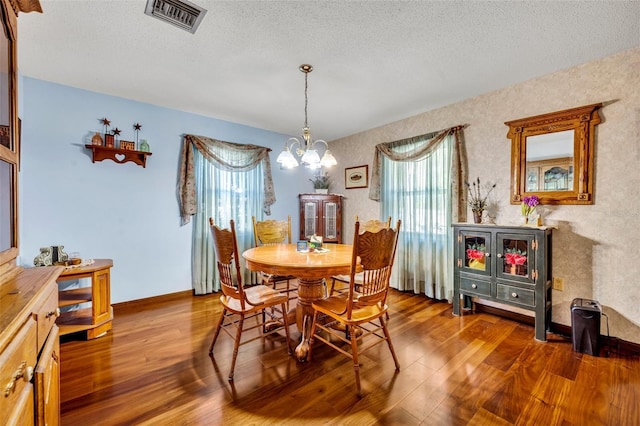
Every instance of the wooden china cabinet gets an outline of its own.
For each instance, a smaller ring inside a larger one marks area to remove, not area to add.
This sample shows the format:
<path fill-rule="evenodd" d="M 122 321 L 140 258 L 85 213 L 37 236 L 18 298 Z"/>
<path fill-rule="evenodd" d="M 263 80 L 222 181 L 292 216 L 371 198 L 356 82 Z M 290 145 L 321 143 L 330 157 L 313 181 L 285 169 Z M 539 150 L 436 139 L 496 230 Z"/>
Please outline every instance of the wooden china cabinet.
<path fill-rule="evenodd" d="M 19 254 L 18 235 L 18 180 L 20 143 L 17 110 L 17 21 L 19 12 L 41 11 L 38 0 L 0 0 L 0 11 L 4 31 L 0 40 L 0 53 L 4 58 L 0 60 L 0 393 L 0 425 L 57 425 L 60 421 L 59 375 L 60 361 L 58 330 L 55 321 L 58 315 L 58 291 L 56 281 L 63 267 L 21 268 L 15 260 Z"/>
<path fill-rule="evenodd" d="M 299 194 L 300 208 L 300 240 L 309 240 L 311 236 L 315 235 L 323 237 L 323 242 L 340 244 L 342 241 L 342 196 L 335 194 Z"/>

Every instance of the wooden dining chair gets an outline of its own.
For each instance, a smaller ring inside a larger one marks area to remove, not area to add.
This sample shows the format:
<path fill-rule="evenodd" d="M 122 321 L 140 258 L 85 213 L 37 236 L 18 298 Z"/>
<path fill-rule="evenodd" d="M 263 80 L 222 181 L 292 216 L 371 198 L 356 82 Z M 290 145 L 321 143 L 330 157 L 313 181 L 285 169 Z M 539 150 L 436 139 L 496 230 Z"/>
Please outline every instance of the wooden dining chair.
<path fill-rule="evenodd" d="M 360 227 L 360 232 L 377 232 L 382 229 L 388 229 L 391 225 L 391 216 L 389 216 L 386 221 L 382 221 L 375 219 L 368 220 L 362 223 Z M 335 292 L 343 292 L 348 290 L 349 279 L 349 275 L 337 275 L 331 277 L 331 285 L 328 293 L 330 297 Z M 356 282 L 362 279 L 360 274 L 356 274 Z M 356 214 L 355 221 L 359 222 L 359 217 Z M 336 283 L 338 286 L 336 289 Z"/>
<path fill-rule="evenodd" d="M 285 307 L 288 296 L 264 285 L 245 286 L 243 282 L 239 262 L 235 225 L 234 221 L 230 220 L 230 229 L 222 229 L 215 225 L 213 219 L 209 218 L 210 226 L 214 243 L 215 254 L 222 292 L 220 298 L 223 308 L 208 353 L 213 354 L 214 347 L 221 330 L 234 339 L 234 346 L 228 380 L 233 381 L 234 372 L 239 346 L 275 333 L 281 330 L 281 327 L 266 327 L 264 310 L 278 305 L 282 314 L 278 319 L 284 326 L 288 354 L 292 353 L 290 342 L 289 327 Z M 257 328 L 260 333 L 256 336 L 242 341 L 242 333 Z M 256 318 L 256 325 L 249 325 L 246 320 Z M 234 333 L 229 329 L 236 329 Z"/>
<path fill-rule="evenodd" d="M 278 244 L 291 244 L 292 240 L 291 235 L 291 216 L 289 215 L 286 220 L 271 220 L 257 221 L 255 216 L 252 216 L 255 246 L 271 245 Z M 263 272 L 259 272 L 259 281 L 263 284 L 285 293 L 288 295 L 287 310 L 289 309 L 289 303 L 297 298 L 297 285 L 296 277 L 290 275 L 284 276 L 269 274 Z"/>
<path fill-rule="evenodd" d="M 321 341 L 346 356 L 352 358 L 356 380 L 356 390 L 358 395 L 362 395 L 359 370 L 359 355 L 378 344 L 386 341 L 395 364 L 396 372 L 400 369 L 384 316 L 388 309 L 386 302 L 401 222 L 397 221 L 396 229 L 388 228 L 373 232 L 367 231 L 360 233 L 359 222 L 355 222 L 355 231 L 348 294 L 336 294 L 327 298 L 314 301 L 312 305 L 314 312 L 310 336 L 310 346 L 306 361 L 311 361 L 313 347 L 316 341 Z M 359 264 L 362 268 L 362 280 L 357 283 L 355 279 Z M 348 343 L 350 347 L 341 346 L 339 342 Z M 346 335 L 341 329 L 346 329 Z"/>

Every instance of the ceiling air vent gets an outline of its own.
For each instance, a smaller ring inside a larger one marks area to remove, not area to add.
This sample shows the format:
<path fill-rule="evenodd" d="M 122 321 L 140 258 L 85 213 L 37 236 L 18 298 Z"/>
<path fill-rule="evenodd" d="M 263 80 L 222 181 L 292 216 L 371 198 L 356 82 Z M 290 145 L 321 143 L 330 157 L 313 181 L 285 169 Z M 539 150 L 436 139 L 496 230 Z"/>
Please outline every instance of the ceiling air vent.
<path fill-rule="evenodd" d="M 145 14 L 162 20 L 192 33 L 194 33 L 202 20 L 207 11 L 204 9 L 186 0 L 148 0 L 146 5 Z"/>

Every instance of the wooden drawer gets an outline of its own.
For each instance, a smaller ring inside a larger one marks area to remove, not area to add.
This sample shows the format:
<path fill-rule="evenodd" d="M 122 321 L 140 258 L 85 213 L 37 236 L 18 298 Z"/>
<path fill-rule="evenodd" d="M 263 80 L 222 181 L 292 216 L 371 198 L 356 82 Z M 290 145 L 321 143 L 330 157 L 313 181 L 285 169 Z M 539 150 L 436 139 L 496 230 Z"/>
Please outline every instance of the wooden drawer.
<path fill-rule="evenodd" d="M 42 350 L 35 372 L 34 377 L 36 412 L 36 425 L 47 425 L 52 426 L 60 424 L 60 349 L 58 327 L 54 325 Z"/>
<path fill-rule="evenodd" d="M 13 408 L 13 413 L 8 413 L 2 412 L 0 419 L 2 426 L 29 426 L 34 425 L 34 408 L 33 385 L 29 383 L 16 398 L 16 402 Z M 4 418 L 5 413 L 9 417 Z"/>
<path fill-rule="evenodd" d="M 486 296 L 491 297 L 491 282 L 479 280 L 475 278 L 466 278 L 460 277 L 460 292 L 468 294 L 474 294 L 482 296 Z"/>
<path fill-rule="evenodd" d="M 535 305 L 535 292 L 533 289 L 529 289 L 498 283 L 497 286 L 497 292 L 496 296 L 498 300 L 505 301 L 510 303 L 533 308 Z"/>
<path fill-rule="evenodd" d="M 0 424 L 6 424 L 9 420 L 4 416 L 16 415 L 15 410 L 24 404 L 25 393 L 29 393 L 33 400 L 33 386 L 30 381 L 32 377 L 38 353 L 37 340 L 37 323 L 30 317 L 17 334 L 0 357 L 0 390 L 1 394 L 0 399 Z"/>
<path fill-rule="evenodd" d="M 37 322 L 37 342 L 38 348 L 41 348 L 47 338 L 51 329 L 59 315 L 58 300 L 58 290 L 56 282 L 51 282 L 48 286 L 47 290 L 44 292 L 45 296 L 41 299 L 34 309 L 34 318 Z"/>

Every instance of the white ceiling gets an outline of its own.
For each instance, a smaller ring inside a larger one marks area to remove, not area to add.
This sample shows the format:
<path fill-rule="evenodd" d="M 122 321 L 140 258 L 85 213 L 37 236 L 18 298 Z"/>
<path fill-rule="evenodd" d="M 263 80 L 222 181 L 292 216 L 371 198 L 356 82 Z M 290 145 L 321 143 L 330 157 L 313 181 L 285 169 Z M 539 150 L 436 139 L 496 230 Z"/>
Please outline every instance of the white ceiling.
<path fill-rule="evenodd" d="M 113 1 L 41 0 L 43 12 L 19 15 L 19 71 L 26 76 L 285 133 L 298 135 L 304 121 L 304 76 L 297 68 L 302 63 L 313 64 L 314 70 L 309 76 L 309 124 L 314 138 L 330 140 L 349 135 L 630 48 L 640 46 L 640 1 L 239 1 L 190 0 L 208 11 L 195 35 L 144 14 L 146 0 Z"/>

